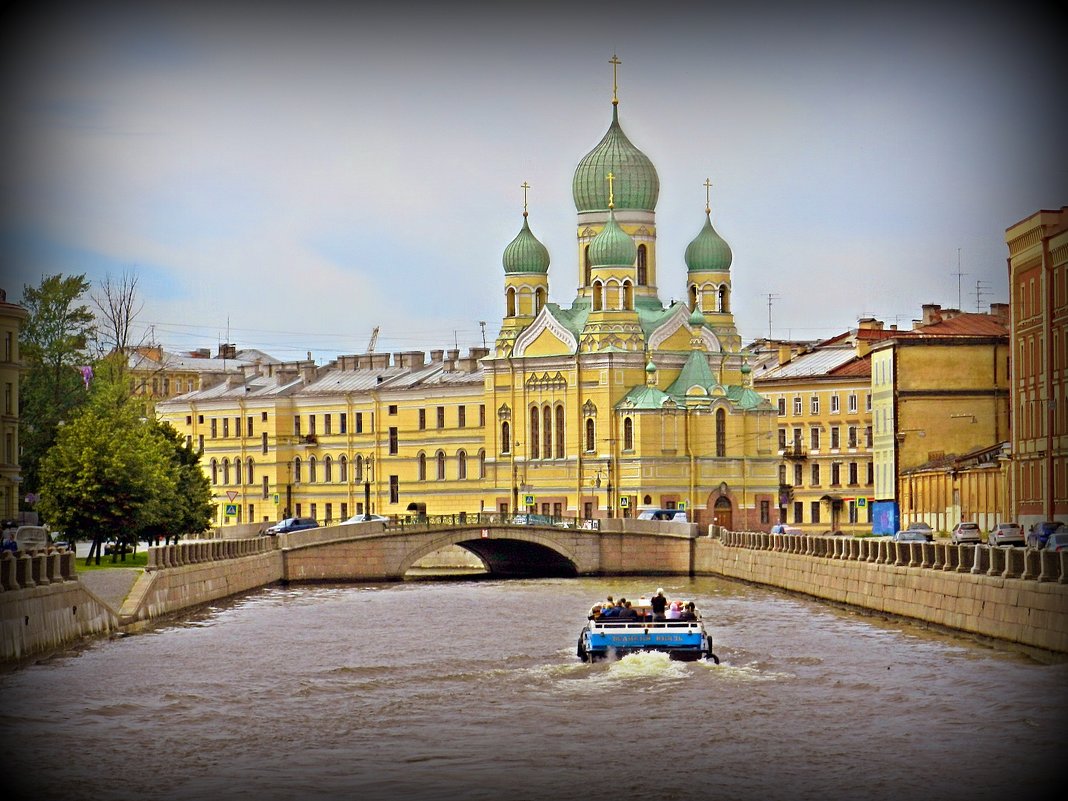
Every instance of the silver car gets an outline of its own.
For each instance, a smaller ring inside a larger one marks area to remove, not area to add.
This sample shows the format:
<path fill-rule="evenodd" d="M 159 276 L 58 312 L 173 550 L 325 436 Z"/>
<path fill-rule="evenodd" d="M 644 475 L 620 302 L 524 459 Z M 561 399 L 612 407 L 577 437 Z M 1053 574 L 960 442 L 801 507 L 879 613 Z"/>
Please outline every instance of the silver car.
<path fill-rule="evenodd" d="M 981 538 L 980 528 L 977 523 L 968 521 L 961 521 L 955 525 L 951 531 L 950 538 L 952 543 L 957 544 L 968 542 L 979 543 Z"/>
<path fill-rule="evenodd" d="M 1023 529 L 1018 523 L 1008 522 L 998 524 L 987 534 L 987 543 L 991 546 L 1025 546 L 1025 539 Z"/>

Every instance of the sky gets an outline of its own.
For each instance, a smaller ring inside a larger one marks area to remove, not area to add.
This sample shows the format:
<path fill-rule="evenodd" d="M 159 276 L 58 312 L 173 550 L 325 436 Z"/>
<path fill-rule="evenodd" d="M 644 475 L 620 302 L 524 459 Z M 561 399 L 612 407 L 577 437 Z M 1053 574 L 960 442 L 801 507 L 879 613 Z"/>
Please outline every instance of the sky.
<path fill-rule="evenodd" d="M 652 160 L 661 181 L 656 216 L 659 296 L 665 303 L 685 297 L 685 249 L 704 223 L 705 179 L 711 180 L 712 223 L 732 248 L 733 312 L 744 343 L 762 337 L 821 339 L 848 329 L 866 315 L 908 328 L 926 302 L 973 311 L 1007 299 L 1005 229 L 1039 210 L 1068 205 L 1068 167 L 1055 139 L 1063 93 L 1064 8 L 1028 2 L 974 4 L 830 3 L 609 3 L 215 2 L 39 1 L 0 9 L 0 143 L 7 162 L 0 174 L 0 284 L 14 301 L 48 274 L 136 275 L 142 304 L 134 337 L 180 351 L 232 342 L 289 359 L 365 352 L 376 326 L 380 352 L 492 345 L 504 314 L 502 252 L 522 226 L 523 182 L 529 183 L 529 226 L 550 251 L 550 300 L 569 308 L 579 279 L 572 177 L 578 161 L 598 143 L 611 122 L 612 54 L 618 55 L 619 118 L 628 138 Z"/>

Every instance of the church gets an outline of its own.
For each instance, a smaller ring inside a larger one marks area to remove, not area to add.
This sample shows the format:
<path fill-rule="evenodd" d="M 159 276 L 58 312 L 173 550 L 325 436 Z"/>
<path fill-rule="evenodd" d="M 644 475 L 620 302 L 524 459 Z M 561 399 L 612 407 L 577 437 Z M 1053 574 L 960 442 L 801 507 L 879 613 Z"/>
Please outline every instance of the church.
<path fill-rule="evenodd" d="M 665 304 L 659 299 L 655 211 L 660 189 L 656 167 L 624 134 L 614 85 L 608 129 L 597 145 L 577 163 L 572 185 L 576 213 L 577 247 L 572 265 L 552 266 L 554 280 L 575 282 L 577 291 L 569 306 L 550 302 L 550 254 L 532 230 L 525 200 L 520 231 L 503 250 L 503 321 L 492 348 L 474 348 L 462 359 L 457 350 L 344 356 L 321 368 L 309 363 L 250 365 L 241 375 L 158 404 L 157 413 L 203 450 L 202 463 L 217 491 L 219 526 L 307 515 L 331 523 L 367 511 L 389 516 L 531 511 L 567 520 L 636 516 L 644 509 L 683 509 L 694 523 L 764 531 L 778 519 L 778 463 L 775 408 L 752 388 L 751 374 L 731 310 L 731 249 L 712 225 L 707 180 L 704 219 L 695 214 L 696 235 L 682 254 L 662 254 L 686 262 L 686 301 Z"/>

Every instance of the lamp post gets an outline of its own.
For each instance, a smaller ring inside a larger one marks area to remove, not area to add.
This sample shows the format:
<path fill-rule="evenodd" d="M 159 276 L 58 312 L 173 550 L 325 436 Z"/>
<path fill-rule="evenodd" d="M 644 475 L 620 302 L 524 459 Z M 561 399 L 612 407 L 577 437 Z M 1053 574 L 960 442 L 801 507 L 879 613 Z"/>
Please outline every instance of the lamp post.
<path fill-rule="evenodd" d="M 365 459 L 364 472 L 365 508 L 365 513 L 364 517 L 365 521 L 370 519 L 371 510 L 370 491 L 372 477 L 373 463 L 373 455 L 369 454 Z"/>

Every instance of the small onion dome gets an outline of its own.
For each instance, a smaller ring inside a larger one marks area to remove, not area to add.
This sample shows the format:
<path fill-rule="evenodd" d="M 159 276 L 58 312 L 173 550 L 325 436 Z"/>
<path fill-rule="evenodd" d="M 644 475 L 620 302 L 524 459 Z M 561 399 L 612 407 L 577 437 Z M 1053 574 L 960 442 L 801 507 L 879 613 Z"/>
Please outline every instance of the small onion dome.
<path fill-rule="evenodd" d="M 700 232 L 687 247 L 685 253 L 685 261 L 689 272 L 712 271 L 728 271 L 732 261 L 732 252 L 728 244 L 714 229 L 710 220 L 710 214 L 706 209 L 706 221 Z"/>
<path fill-rule="evenodd" d="M 702 327 L 706 324 L 706 320 L 699 307 L 696 306 L 689 317 L 689 325 L 692 327 Z"/>
<path fill-rule="evenodd" d="M 618 224 L 615 219 L 614 212 L 610 210 L 608 221 L 602 229 L 591 241 L 589 247 L 590 267 L 629 267 L 633 265 L 637 257 L 637 248 L 633 240 Z"/>
<path fill-rule="evenodd" d="M 656 365 L 650 360 L 646 363 L 645 372 L 650 375 L 656 373 L 657 369 Z"/>
<path fill-rule="evenodd" d="M 550 261 L 547 249 L 532 233 L 528 225 L 526 213 L 524 215 L 522 229 L 516 237 L 505 248 L 502 261 L 505 273 L 547 273 Z"/>
<path fill-rule="evenodd" d="M 744 361 L 740 368 L 741 375 L 747 375 L 751 373 L 752 369 L 750 365 Z"/>
<path fill-rule="evenodd" d="M 610 171 L 614 176 L 614 206 L 618 209 L 655 211 L 659 190 L 659 181 L 657 173 L 650 159 L 632 144 L 619 125 L 617 106 L 613 106 L 613 113 L 611 125 L 601 141 L 578 163 L 573 180 L 573 198 L 579 212 L 604 210 L 608 208 L 608 189 L 605 183 L 605 177 Z"/>

